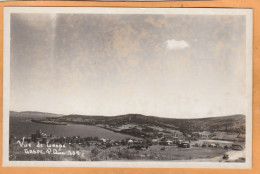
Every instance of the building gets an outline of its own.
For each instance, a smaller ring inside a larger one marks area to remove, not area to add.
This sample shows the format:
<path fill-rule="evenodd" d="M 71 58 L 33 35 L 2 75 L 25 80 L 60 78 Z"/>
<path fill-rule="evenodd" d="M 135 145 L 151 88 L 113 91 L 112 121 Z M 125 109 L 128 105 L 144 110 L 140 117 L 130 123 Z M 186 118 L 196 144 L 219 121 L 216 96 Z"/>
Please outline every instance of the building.
<path fill-rule="evenodd" d="M 204 139 L 205 140 L 210 139 L 212 134 L 211 133 L 207 131 L 202 131 L 204 132 L 192 132 L 191 136 L 192 134 L 192 138 L 193 137 L 200 139 Z"/>
<path fill-rule="evenodd" d="M 35 143 L 45 144 L 49 141 L 48 140 L 47 134 L 42 133 L 41 130 L 37 130 L 36 133 L 31 135 L 31 141 Z"/>

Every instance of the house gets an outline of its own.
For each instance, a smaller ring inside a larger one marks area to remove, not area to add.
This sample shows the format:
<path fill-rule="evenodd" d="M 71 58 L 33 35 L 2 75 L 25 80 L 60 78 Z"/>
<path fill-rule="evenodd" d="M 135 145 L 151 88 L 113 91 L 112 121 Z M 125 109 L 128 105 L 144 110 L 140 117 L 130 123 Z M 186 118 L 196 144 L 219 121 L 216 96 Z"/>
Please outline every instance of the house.
<path fill-rule="evenodd" d="M 38 143 L 45 144 L 49 141 L 48 140 L 47 134 L 42 133 L 41 130 L 37 130 L 36 133 L 31 135 L 31 141 L 35 142 L 33 143 Z"/>
<path fill-rule="evenodd" d="M 107 141 L 107 139 L 103 138 L 102 138 L 98 140 L 102 143 L 106 143 Z"/>
<path fill-rule="evenodd" d="M 193 138 L 197 138 L 207 140 L 205 139 L 210 139 L 210 138 L 212 134 L 211 133 L 207 131 L 202 131 L 204 132 L 192 132 L 191 135 Z"/>
<path fill-rule="evenodd" d="M 129 144 L 133 144 L 134 142 L 134 141 L 130 139 L 126 142 Z"/>
<path fill-rule="evenodd" d="M 152 144 L 158 144 L 159 140 L 157 139 L 152 139 Z"/>
<path fill-rule="evenodd" d="M 167 140 L 165 141 L 160 141 L 159 144 L 162 145 L 168 146 L 173 145 L 173 141 Z"/>
<path fill-rule="evenodd" d="M 200 137 L 203 139 L 209 139 L 211 134 L 211 133 L 207 131 L 202 131 L 204 132 L 199 132 Z"/>
<path fill-rule="evenodd" d="M 166 141 L 168 145 L 173 145 L 173 141 L 168 140 Z"/>
<path fill-rule="evenodd" d="M 172 137 L 172 142 L 175 144 L 177 144 L 179 139 L 178 137 Z"/>

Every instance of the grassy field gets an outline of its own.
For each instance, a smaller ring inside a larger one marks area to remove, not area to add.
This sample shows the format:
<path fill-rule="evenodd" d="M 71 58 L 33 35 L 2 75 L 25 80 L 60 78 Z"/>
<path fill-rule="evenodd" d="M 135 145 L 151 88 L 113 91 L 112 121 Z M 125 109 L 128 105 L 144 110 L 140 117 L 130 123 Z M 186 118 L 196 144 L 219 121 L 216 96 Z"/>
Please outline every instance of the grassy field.
<path fill-rule="evenodd" d="M 221 148 L 198 147 L 184 148 L 180 148 L 176 146 L 167 146 L 155 145 L 146 150 L 127 149 L 127 146 L 104 148 L 93 146 L 86 146 L 84 147 L 76 145 L 74 146 L 66 145 L 66 148 L 56 148 L 40 147 L 36 147 L 36 145 L 32 144 L 32 147 L 27 148 L 21 147 L 17 144 L 10 144 L 10 160 L 19 161 L 100 161 L 111 160 L 146 160 L 144 161 L 153 160 L 182 160 L 205 159 L 211 159 L 215 157 L 220 156 L 227 152 L 228 150 Z M 30 152 L 34 154 L 26 154 L 24 149 L 27 149 L 27 153 L 31 150 Z M 164 146 L 166 150 L 161 150 Z M 50 154 L 45 152 L 49 151 L 51 152 Z M 39 153 L 42 152 L 43 154 Z"/>
<path fill-rule="evenodd" d="M 106 158 L 109 158 L 109 160 L 187 160 L 205 158 L 213 158 L 217 156 L 223 155 L 227 150 L 220 148 L 204 148 L 200 147 L 184 148 L 179 148 L 175 146 L 164 146 L 157 145 L 155 146 L 151 146 L 150 149 L 144 150 L 127 149 L 126 147 L 114 148 L 103 150 L 99 152 L 101 153 L 97 155 L 97 159 L 102 160 L 106 160 Z M 165 147 L 165 150 L 160 150 L 164 147 Z"/>

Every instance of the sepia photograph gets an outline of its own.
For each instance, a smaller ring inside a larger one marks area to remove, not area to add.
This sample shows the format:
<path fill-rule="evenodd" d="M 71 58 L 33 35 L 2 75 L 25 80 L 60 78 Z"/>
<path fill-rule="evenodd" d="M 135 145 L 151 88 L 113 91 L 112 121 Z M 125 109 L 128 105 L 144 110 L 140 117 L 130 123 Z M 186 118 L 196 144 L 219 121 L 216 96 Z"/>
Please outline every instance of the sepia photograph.
<path fill-rule="evenodd" d="M 48 166 L 103 167 L 212 168 L 252 168 L 252 9 L 170 8 L 122 8 L 100 7 L 4 7 L 4 56 L 3 159 L 3 166 Z"/>

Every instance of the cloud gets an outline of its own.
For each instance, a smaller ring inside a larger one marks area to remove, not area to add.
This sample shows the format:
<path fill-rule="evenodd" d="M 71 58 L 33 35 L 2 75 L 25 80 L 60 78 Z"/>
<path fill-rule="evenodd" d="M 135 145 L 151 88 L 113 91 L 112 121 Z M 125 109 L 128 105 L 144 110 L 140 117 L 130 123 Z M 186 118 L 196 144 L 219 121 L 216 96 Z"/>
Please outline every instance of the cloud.
<path fill-rule="evenodd" d="M 166 42 L 167 48 L 173 50 L 184 49 L 189 47 L 189 45 L 186 41 L 182 40 L 178 41 L 178 40 L 171 39 L 173 40 L 167 40 Z"/>

